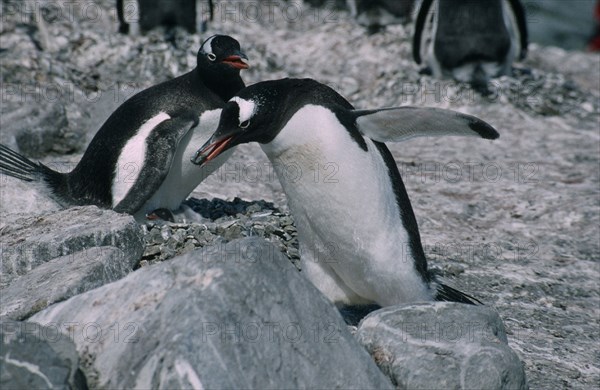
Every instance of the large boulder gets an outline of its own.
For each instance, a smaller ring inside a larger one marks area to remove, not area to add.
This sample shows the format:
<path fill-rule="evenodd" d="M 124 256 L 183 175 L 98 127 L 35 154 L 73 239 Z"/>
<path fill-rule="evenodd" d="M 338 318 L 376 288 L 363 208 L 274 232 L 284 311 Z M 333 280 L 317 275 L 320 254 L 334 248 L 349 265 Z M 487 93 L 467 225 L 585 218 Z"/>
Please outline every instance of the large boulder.
<path fill-rule="evenodd" d="M 508 345 L 506 334 L 502 321 L 496 312 L 488 307 L 446 302 L 435 302 L 389 307 L 375 311 L 362 320 L 358 328 L 357 337 L 372 355 L 376 362 L 398 388 L 427 389 L 528 389 L 523 364 Z"/>
<path fill-rule="evenodd" d="M 263 240 L 247 238 L 190 252 L 166 262 L 142 268 L 122 279 L 55 305 L 33 316 L 29 320 L 42 324 L 54 324 L 73 337 L 79 353 L 88 357 L 84 371 L 91 387 L 117 388 L 392 388 L 391 384 L 349 332 L 337 310 L 273 245 Z"/>
<path fill-rule="evenodd" d="M 52 259 L 63 256 L 67 256 L 96 247 L 108 246 L 118 248 L 122 253 L 121 257 L 123 261 L 131 265 L 139 261 L 144 250 L 142 229 L 131 216 L 117 213 L 111 210 L 100 209 L 94 205 L 93 206 L 75 207 L 53 213 L 36 216 L 25 216 L 17 214 L 6 216 L 0 225 L 0 255 L 2 259 L 1 270 L 2 279 L 0 283 L 1 288 L 5 287 L 15 278 L 22 275 Z"/>
<path fill-rule="evenodd" d="M 38 158 L 51 154 L 58 154 L 62 155 L 81 152 L 86 143 L 86 136 L 88 129 L 77 127 L 73 120 L 69 120 L 68 108 L 59 99 L 58 103 L 52 99 L 43 99 L 47 93 L 49 97 L 61 93 L 62 86 L 58 83 L 42 86 L 33 84 L 29 85 L 13 84 L 8 84 L 4 90 L 3 103 L 8 106 L 1 110 L 3 118 L 0 142 L 31 158 Z M 33 93 L 36 98 L 35 104 L 23 104 L 23 97 Z M 16 101 L 13 100 L 14 96 L 18 97 Z"/>
<path fill-rule="evenodd" d="M 3 319 L 0 323 L 0 336 L 2 340 L 2 345 L 0 359 L 0 387 L 5 390 L 14 389 L 40 389 L 45 388 L 74 389 L 87 389 L 86 380 L 79 368 L 79 358 L 73 342 L 66 337 L 61 337 L 55 328 L 42 326 L 34 323 L 20 322 Z"/>
<path fill-rule="evenodd" d="M 114 247 L 105 246 L 91 248 L 53 259 L 33 269 L 25 275 L 15 279 L 9 286 L 0 290 L 0 317 L 5 317 L 21 320 L 30 316 L 54 303 L 63 301 L 73 296 L 87 291 L 122 278 L 132 271 L 139 258 L 133 257 L 127 258 L 122 250 Z"/>

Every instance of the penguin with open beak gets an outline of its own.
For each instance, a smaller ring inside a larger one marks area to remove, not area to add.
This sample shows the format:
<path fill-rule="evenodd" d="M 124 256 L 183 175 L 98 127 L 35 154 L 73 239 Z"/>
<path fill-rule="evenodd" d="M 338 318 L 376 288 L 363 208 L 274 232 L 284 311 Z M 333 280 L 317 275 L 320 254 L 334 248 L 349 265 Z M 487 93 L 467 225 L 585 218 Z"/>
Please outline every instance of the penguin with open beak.
<path fill-rule="evenodd" d="M 383 141 L 403 141 L 420 136 L 458 135 L 495 139 L 499 136 L 494 127 L 475 117 L 448 110 L 433 108 L 402 107 L 367 110 L 358 110 L 332 89 L 311 79 L 284 79 L 257 83 L 240 91 L 223 108 L 216 133 L 192 156 L 193 163 L 202 165 L 214 160 L 231 148 L 242 143 L 258 142 L 272 164 L 282 185 L 298 231 L 302 270 L 315 286 L 338 306 L 375 304 L 385 306 L 406 302 L 440 300 L 477 303 L 476 299 L 439 282 L 428 269 L 415 216 L 394 159 Z M 317 179 L 313 172 L 320 167 L 328 167 L 329 175 Z"/>

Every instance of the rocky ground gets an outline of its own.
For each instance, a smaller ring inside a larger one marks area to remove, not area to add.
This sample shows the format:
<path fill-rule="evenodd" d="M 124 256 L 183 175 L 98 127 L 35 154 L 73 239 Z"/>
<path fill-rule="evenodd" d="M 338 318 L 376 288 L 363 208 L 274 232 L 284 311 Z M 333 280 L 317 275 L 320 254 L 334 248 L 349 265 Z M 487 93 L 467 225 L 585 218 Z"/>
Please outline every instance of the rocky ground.
<path fill-rule="evenodd" d="M 217 17 L 204 34 L 192 35 L 177 31 L 167 43 L 161 30 L 142 36 L 119 36 L 111 0 L 96 2 L 92 10 L 78 3 L 71 13 L 62 2 L 47 11 L 43 29 L 23 13 L 19 2 L 5 2 L 0 47 L 2 96 L 0 141 L 58 169 L 70 170 L 103 120 L 132 93 L 185 72 L 194 66 L 196 52 L 203 38 L 215 33 L 227 33 L 239 39 L 253 66 L 243 74 L 247 84 L 280 77 L 312 77 L 335 88 L 359 109 L 410 104 L 454 109 L 481 117 L 496 127 L 502 136 L 496 142 L 455 138 L 425 139 L 390 145 L 412 201 L 430 264 L 443 278 L 495 308 L 505 323 L 509 344 L 523 360 L 531 388 L 593 388 L 600 385 L 600 265 L 600 166 L 599 100 L 600 96 L 600 59 L 597 55 L 532 45 L 527 60 L 518 66 L 515 76 L 493 80 L 491 96 L 483 97 L 465 86 L 420 75 L 410 56 L 410 26 L 395 25 L 378 34 L 368 35 L 343 12 L 301 8 L 276 8 L 258 20 L 243 3 L 235 3 L 237 11 L 230 14 L 217 7 Z M 203 246 L 248 236 L 266 237 L 296 264 L 299 257 L 293 221 L 286 208 L 285 197 L 265 156 L 256 145 L 243 145 L 226 164 L 194 191 L 186 206 L 202 217 L 201 223 L 148 224 L 142 233 L 145 244 L 141 268 Z M 3 219 L 14 225 L 58 208 L 24 183 L 2 176 L 1 203 Z M 12 228 L 2 223 L 2 247 Z"/>

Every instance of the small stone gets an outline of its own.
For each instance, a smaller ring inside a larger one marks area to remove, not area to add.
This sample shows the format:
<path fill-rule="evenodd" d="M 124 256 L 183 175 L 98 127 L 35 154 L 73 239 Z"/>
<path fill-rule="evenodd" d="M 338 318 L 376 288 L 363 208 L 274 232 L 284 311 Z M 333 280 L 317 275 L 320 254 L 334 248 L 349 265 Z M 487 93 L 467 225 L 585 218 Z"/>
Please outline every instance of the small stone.
<path fill-rule="evenodd" d="M 142 256 L 143 258 L 153 257 L 161 253 L 161 249 L 159 245 L 153 245 L 151 246 L 147 246 Z"/>
<path fill-rule="evenodd" d="M 297 232 L 295 227 L 291 225 L 286 225 L 288 226 L 284 226 L 283 230 L 288 233 L 292 234 Z"/>
<path fill-rule="evenodd" d="M 252 204 L 246 208 L 246 213 L 250 214 L 260 212 L 262 208 L 260 205 L 256 204 Z M 267 213 L 266 215 L 268 215 Z"/>
<path fill-rule="evenodd" d="M 594 112 L 594 108 L 592 104 L 588 102 L 583 102 L 581 106 L 584 110 L 590 113 Z"/>
<path fill-rule="evenodd" d="M 290 258 L 294 259 L 298 259 L 300 258 L 300 254 L 298 249 L 293 247 L 289 247 L 287 250 L 287 253 Z"/>
<path fill-rule="evenodd" d="M 170 237 L 171 235 L 171 231 L 169 227 L 165 225 L 161 228 L 160 233 L 161 237 L 163 241 L 167 241 Z"/>
<path fill-rule="evenodd" d="M 280 222 L 282 226 L 291 225 L 293 224 L 293 220 L 292 218 L 288 216 L 285 216 L 280 219 Z"/>
<path fill-rule="evenodd" d="M 222 235 L 224 239 L 230 241 L 237 238 L 242 238 L 241 234 L 242 230 L 241 226 L 237 224 L 234 224 L 229 227 L 225 229 Z"/>

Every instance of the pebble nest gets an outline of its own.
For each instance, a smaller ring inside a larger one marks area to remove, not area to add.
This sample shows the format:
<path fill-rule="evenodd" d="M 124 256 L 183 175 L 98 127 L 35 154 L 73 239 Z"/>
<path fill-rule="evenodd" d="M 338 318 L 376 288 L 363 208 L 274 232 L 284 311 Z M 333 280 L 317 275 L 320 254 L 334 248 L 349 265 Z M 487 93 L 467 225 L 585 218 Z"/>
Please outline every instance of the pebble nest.
<path fill-rule="evenodd" d="M 190 198 L 183 204 L 207 219 L 205 223 L 173 223 L 161 221 L 146 223 L 143 227 L 144 237 L 146 248 L 140 263 L 141 267 L 160 262 L 204 246 L 227 242 L 244 237 L 262 237 L 277 246 L 291 261 L 300 270 L 299 260 L 300 256 L 297 235 L 292 216 L 276 207 L 272 203 L 263 201 L 245 201 L 239 198 L 235 198 L 231 201 L 215 198 L 211 200 Z"/>

